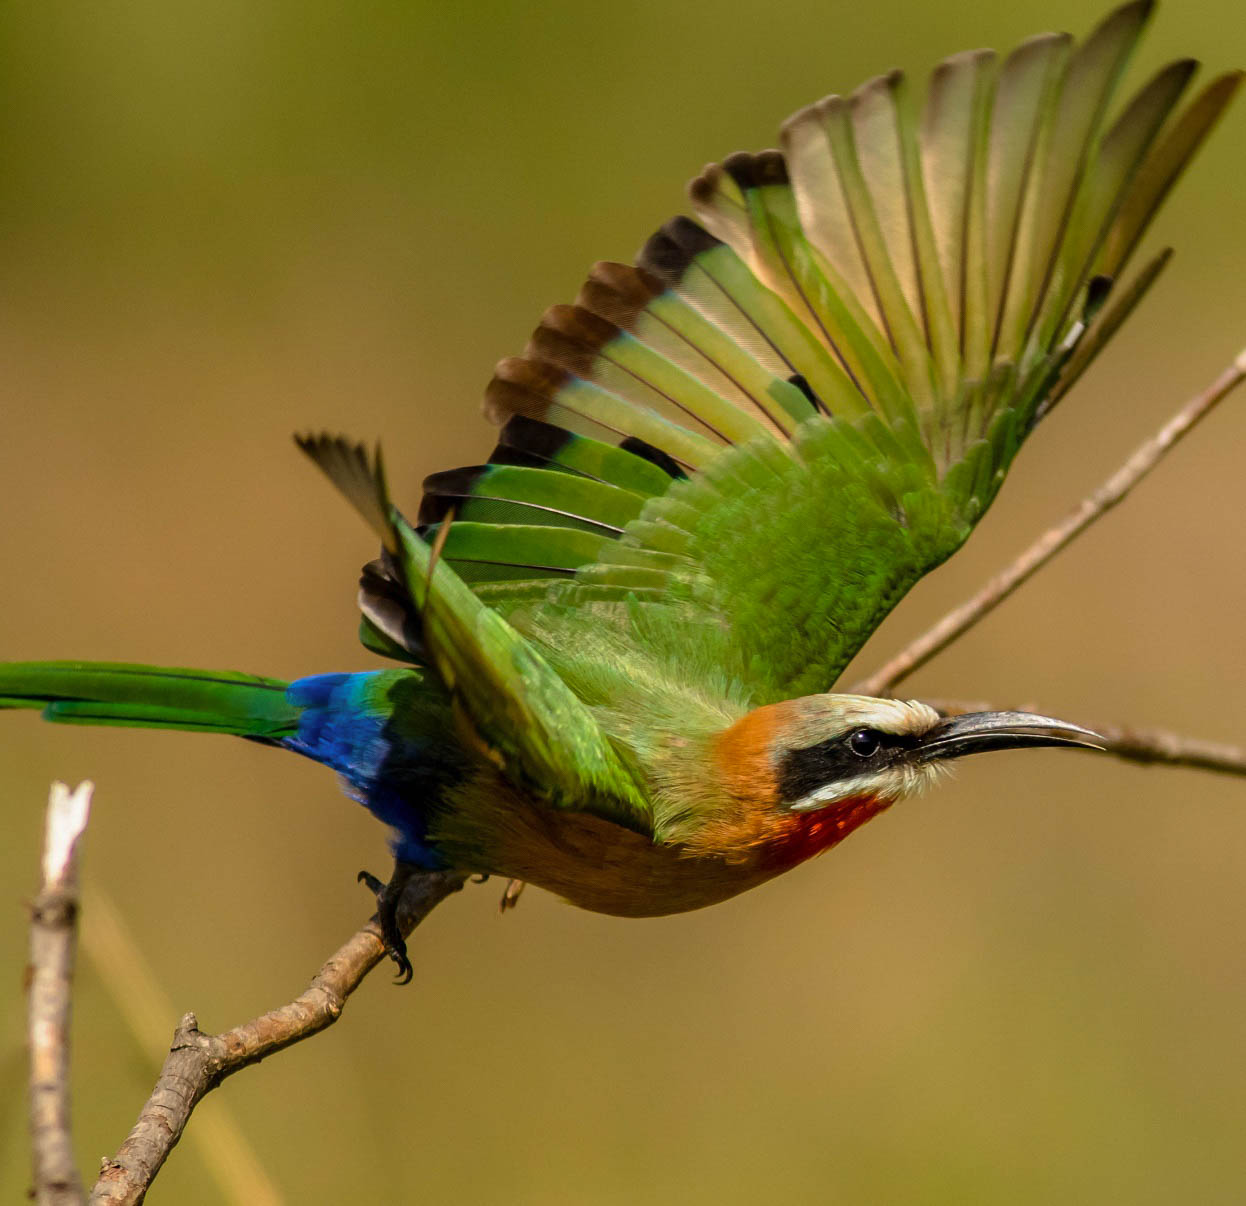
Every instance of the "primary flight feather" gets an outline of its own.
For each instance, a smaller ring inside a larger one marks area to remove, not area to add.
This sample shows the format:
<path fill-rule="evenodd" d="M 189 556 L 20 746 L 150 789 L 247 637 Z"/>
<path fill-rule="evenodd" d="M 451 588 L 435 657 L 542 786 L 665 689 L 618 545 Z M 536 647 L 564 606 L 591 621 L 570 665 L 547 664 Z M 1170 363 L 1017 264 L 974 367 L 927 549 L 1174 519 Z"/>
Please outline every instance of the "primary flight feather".
<path fill-rule="evenodd" d="M 1080 45 L 1064 34 L 1034 37 L 1001 61 L 989 50 L 957 55 L 937 67 L 920 107 L 897 71 L 803 109 L 783 124 L 780 150 L 730 156 L 691 182 L 692 217 L 667 222 L 631 264 L 597 263 L 573 304 L 547 310 L 523 354 L 499 363 L 484 406 L 502 432 L 487 463 L 430 476 L 415 525 L 392 506 L 379 454 L 324 435 L 298 441 L 381 538 L 382 555 L 364 569 L 360 592 L 362 642 L 402 668 L 280 681 L 235 674 L 104 663 L 0 664 L 0 707 L 41 707 L 52 721 L 225 731 L 294 750 L 334 768 L 348 792 L 394 829 L 399 867 L 503 875 L 539 884 L 590 910 L 640 916 L 697 908 L 740 892 L 828 847 L 964 753 L 1036 745 L 1095 746 L 1094 734 L 1046 716 L 992 712 L 946 721 L 924 704 L 832 693 L 839 674 L 901 596 L 960 547 L 995 496 L 1023 440 L 1087 367 L 1160 272 L 1166 251 L 1128 275 L 1139 242 L 1165 195 L 1237 90 L 1240 73 L 1220 75 L 1182 106 L 1197 65 L 1181 59 L 1118 104 L 1117 87 L 1152 7 L 1144 1 L 1117 9 Z M 388 894 L 381 895 L 391 953 L 407 969 Z"/>

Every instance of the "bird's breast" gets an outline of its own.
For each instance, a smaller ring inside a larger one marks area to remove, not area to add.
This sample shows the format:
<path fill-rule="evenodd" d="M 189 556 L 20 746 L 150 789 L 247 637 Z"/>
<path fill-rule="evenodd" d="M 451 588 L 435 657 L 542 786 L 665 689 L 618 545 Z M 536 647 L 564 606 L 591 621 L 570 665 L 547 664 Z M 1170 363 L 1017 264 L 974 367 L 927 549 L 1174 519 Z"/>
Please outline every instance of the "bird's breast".
<path fill-rule="evenodd" d="M 721 825 L 691 841 L 662 843 L 589 813 L 557 810 L 527 799 L 499 778 L 491 781 L 489 791 L 468 790 L 434 822 L 430 835 L 440 851 L 462 870 L 516 878 L 549 890 L 578 906 L 598 913 L 636 917 L 665 915 L 702 908 L 746 891 L 832 846 L 887 805 L 873 800 L 848 800 L 816 814 L 788 813 L 767 818 L 755 815 L 737 827 Z"/>

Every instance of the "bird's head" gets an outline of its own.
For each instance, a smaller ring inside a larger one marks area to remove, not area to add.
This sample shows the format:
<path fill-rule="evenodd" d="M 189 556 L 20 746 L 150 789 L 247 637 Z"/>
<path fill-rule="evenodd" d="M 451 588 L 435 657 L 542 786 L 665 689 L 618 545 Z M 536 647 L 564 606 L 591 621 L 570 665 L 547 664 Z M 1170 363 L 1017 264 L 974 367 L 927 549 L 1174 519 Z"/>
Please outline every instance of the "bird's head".
<path fill-rule="evenodd" d="M 946 718 L 921 702 L 840 694 L 819 694 L 756 708 L 718 736 L 713 751 L 720 787 L 743 806 L 740 817 L 749 816 L 759 845 L 781 844 L 794 862 L 829 847 L 875 813 L 932 782 L 951 761 L 972 753 L 1046 746 L 1101 748 L 1101 738 L 1087 729 L 1049 717 L 1023 712 L 981 712 Z"/>

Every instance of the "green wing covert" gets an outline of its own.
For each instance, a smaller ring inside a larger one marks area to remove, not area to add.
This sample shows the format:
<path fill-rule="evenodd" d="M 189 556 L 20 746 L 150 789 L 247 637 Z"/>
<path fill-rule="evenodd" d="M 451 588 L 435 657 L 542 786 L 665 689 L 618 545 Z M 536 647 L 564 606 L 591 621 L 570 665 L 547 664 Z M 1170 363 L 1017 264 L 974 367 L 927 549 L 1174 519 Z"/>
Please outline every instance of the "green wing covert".
<path fill-rule="evenodd" d="M 421 540 L 391 503 L 379 451 L 370 460 L 365 449 L 337 437 L 298 437 L 298 443 L 382 539 L 383 558 L 365 571 L 363 595 L 379 595 L 381 607 L 362 603 L 379 648 L 432 665 L 447 691 L 468 744 L 477 746 L 514 782 L 553 807 L 591 811 L 644 834 L 651 829 L 651 816 L 640 791 L 587 709 L 533 647 L 494 610 L 479 601 L 438 557 L 438 549 Z M 400 616 L 385 608 L 385 602 L 396 602 Z"/>
<path fill-rule="evenodd" d="M 958 549 L 993 498 L 1023 439 L 1080 375 L 1158 275 L 1165 251 L 1127 280 L 1121 277 L 1162 199 L 1234 94 L 1240 74 L 1221 75 L 1181 109 L 1196 63 L 1174 61 L 1114 110 L 1111 101 L 1152 5 L 1134 2 L 1115 11 L 1080 45 L 1064 34 L 1034 37 L 1000 62 L 990 50 L 960 54 L 936 68 L 920 111 L 898 71 L 800 110 L 782 128 L 782 151 L 732 155 L 691 182 L 695 221 L 676 217 L 647 243 L 634 266 L 598 263 L 573 304 L 548 310 L 522 357 L 502 361 L 486 392 L 486 413 L 504 427 L 490 463 L 428 478 L 419 529 L 480 598 L 549 650 L 573 645 L 592 630 L 680 675 L 734 682 L 753 704 L 830 689 L 848 661 L 912 584 Z"/>

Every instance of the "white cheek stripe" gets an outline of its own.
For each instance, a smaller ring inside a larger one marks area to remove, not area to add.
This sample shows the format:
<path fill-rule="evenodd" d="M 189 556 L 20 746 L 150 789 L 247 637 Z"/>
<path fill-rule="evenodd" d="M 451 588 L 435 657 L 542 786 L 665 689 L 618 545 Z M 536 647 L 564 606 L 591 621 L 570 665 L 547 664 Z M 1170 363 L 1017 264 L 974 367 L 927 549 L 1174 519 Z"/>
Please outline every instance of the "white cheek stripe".
<path fill-rule="evenodd" d="M 814 811 L 855 796 L 866 795 L 893 802 L 929 785 L 941 773 L 936 763 L 919 766 L 903 765 L 889 768 L 883 771 L 858 775 L 848 779 L 825 784 L 788 806 L 791 811 L 798 812 Z"/>
<path fill-rule="evenodd" d="M 790 810 L 798 812 L 812 811 L 853 795 L 861 793 L 862 789 L 869 789 L 871 793 L 884 776 L 860 775 L 847 780 L 842 780 L 819 787 L 789 806 Z"/>

